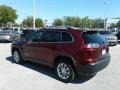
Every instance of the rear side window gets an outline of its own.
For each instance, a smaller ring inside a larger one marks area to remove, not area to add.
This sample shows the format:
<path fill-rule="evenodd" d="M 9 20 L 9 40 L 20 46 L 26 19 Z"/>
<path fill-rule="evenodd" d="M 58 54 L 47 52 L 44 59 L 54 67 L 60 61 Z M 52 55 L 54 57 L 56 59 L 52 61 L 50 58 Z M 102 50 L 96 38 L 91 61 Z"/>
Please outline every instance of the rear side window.
<path fill-rule="evenodd" d="M 62 41 L 64 42 L 68 41 L 67 42 L 73 41 L 71 35 L 69 33 L 65 32 L 63 32 L 62 35 Z"/>
<path fill-rule="evenodd" d="M 50 31 L 46 31 L 44 36 L 44 40 L 42 41 L 47 42 L 60 42 L 61 40 L 61 33 L 59 32 Z"/>
<path fill-rule="evenodd" d="M 84 41 L 86 44 L 91 43 L 97 43 L 101 44 L 105 43 L 104 37 L 103 39 L 101 35 L 98 35 L 100 34 L 96 31 L 86 31 L 88 32 L 83 32 L 82 35 L 82 37 Z"/>

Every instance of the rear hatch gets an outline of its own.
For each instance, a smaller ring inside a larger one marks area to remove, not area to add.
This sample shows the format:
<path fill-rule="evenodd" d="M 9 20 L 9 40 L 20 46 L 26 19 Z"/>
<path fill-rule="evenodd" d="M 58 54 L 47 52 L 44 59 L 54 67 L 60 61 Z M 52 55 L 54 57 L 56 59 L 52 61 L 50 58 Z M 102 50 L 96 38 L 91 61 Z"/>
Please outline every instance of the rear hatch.
<path fill-rule="evenodd" d="M 10 38 L 10 32 L 8 31 L 0 31 L 0 39 L 4 39 L 9 36 Z"/>
<path fill-rule="evenodd" d="M 10 31 L 7 31 L 3 30 L 5 31 L 0 31 L 0 35 L 9 35 L 10 33 Z"/>
<path fill-rule="evenodd" d="M 109 52 L 109 48 L 106 41 L 105 40 L 101 35 L 99 35 L 98 31 L 86 31 L 82 33 L 82 37 L 84 42 L 83 41 L 82 48 L 82 49 L 84 53 L 84 58 L 88 63 L 92 63 L 96 62 L 97 59 L 106 54 Z"/>

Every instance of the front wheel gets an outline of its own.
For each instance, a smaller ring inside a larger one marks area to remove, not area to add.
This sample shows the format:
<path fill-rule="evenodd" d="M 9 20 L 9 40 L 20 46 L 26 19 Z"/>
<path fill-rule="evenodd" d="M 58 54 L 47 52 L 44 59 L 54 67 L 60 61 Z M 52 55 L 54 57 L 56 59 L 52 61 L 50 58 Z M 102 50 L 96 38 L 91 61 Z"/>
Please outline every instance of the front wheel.
<path fill-rule="evenodd" d="M 55 66 L 55 71 L 59 80 L 63 82 L 68 83 L 74 80 L 76 75 L 75 71 L 72 66 L 70 62 L 68 61 L 63 60 L 65 61 L 63 61 L 61 60 L 57 62 Z"/>
<path fill-rule="evenodd" d="M 14 50 L 13 53 L 13 58 L 15 63 L 20 64 L 22 62 L 22 58 L 20 52 L 18 50 Z"/>

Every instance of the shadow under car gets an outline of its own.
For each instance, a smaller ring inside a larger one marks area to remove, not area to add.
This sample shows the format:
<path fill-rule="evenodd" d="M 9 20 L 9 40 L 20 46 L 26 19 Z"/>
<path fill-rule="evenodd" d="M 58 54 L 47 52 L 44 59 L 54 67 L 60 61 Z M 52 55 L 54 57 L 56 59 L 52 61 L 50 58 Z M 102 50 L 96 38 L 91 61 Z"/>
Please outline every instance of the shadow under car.
<path fill-rule="evenodd" d="M 33 62 L 28 61 L 22 64 L 19 64 L 25 67 L 36 71 L 45 75 L 49 76 L 54 79 L 58 80 L 54 72 L 54 69 L 47 67 L 43 65 L 38 64 Z M 82 84 L 82 83 L 86 82 L 94 77 L 96 75 L 91 75 L 89 76 L 79 76 L 78 78 L 71 82 L 72 83 L 78 84 Z M 9 61 L 12 63 L 14 63 L 14 61 L 12 56 L 8 57 L 5 59 Z"/>

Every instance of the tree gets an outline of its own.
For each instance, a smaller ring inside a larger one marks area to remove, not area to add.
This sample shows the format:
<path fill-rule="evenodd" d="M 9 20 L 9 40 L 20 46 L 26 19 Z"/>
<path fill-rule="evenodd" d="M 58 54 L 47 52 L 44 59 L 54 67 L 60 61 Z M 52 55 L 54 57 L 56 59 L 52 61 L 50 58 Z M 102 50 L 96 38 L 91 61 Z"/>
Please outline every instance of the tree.
<path fill-rule="evenodd" d="M 28 27 L 32 28 L 33 26 L 33 18 L 34 17 L 31 16 L 27 17 L 27 18 L 23 20 L 23 27 Z M 39 18 L 38 17 L 35 21 L 35 25 L 38 29 L 38 27 L 43 27 L 44 25 L 43 20 Z"/>
<path fill-rule="evenodd" d="M 90 21 L 88 16 L 87 16 L 82 19 L 83 23 L 83 26 L 87 28 L 90 27 Z"/>
<path fill-rule="evenodd" d="M 16 13 L 16 10 L 11 7 L 3 5 L 1 5 L 0 8 L 0 26 L 6 26 L 6 25 L 8 22 L 15 23 L 15 21 L 17 18 L 18 17 Z"/>
<path fill-rule="evenodd" d="M 72 16 L 74 17 L 70 16 L 66 16 L 61 19 L 58 18 L 54 20 L 53 25 L 58 26 L 63 26 L 61 25 L 68 26 L 80 27 L 85 28 L 104 28 L 104 20 L 100 18 L 95 19 L 91 19 L 87 16 L 83 18 L 77 17 L 79 16 L 76 17 Z"/>
<path fill-rule="evenodd" d="M 44 25 L 43 20 L 39 18 L 38 18 L 35 20 L 35 24 L 37 28 L 43 27 Z"/>
<path fill-rule="evenodd" d="M 15 22 L 14 27 L 20 27 L 20 26 L 17 22 L 16 24 Z"/>
<path fill-rule="evenodd" d="M 116 28 L 118 26 L 116 24 L 112 23 L 110 25 L 110 29 Z"/>
<path fill-rule="evenodd" d="M 62 19 L 55 19 L 53 22 L 53 26 L 62 26 L 64 23 Z"/>
<path fill-rule="evenodd" d="M 29 16 L 31 17 L 27 17 L 27 18 L 23 20 L 23 26 L 26 27 L 33 27 L 33 17 Z"/>
<path fill-rule="evenodd" d="M 100 19 L 102 18 L 96 18 L 98 19 L 94 19 L 94 23 L 93 27 L 96 28 L 104 28 L 104 20 Z"/>
<path fill-rule="evenodd" d="M 66 17 L 66 16 L 62 19 L 64 20 L 64 24 L 67 26 L 69 26 L 80 27 L 81 21 L 80 23 L 80 18 L 78 17 L 72 17 L 70 16 Z"/>

